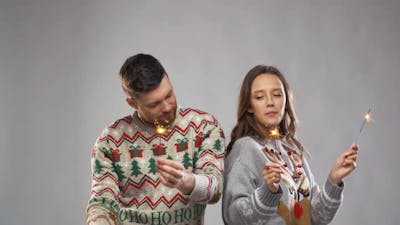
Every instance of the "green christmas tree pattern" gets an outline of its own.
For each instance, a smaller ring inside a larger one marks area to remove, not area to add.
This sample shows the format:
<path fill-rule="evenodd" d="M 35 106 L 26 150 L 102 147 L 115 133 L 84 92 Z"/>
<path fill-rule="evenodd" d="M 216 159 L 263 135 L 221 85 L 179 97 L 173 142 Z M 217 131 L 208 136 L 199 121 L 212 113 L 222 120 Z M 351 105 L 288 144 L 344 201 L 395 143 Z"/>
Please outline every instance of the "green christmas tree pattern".
<path fill-rule="evenodd" d="M 194 168 L 198 160 L 198 155 L 197 151 L 194 151 L 193 158 L 193 166 Z"/>
<path fill-rule="evenodd" d="M 187 169 L 188 167 L 192 166 L 192 159 L 190 158 L 188 153 L 186 152 L 184 155 L 182 162 L 183 166 Z"/>
<path fill-rule="evenodd" d="M 107 156 L 110 157 L 112 162 L 113 162 L 113 166 L 118 177 L 118 180 L 121 181 L 121 180 L 126 178 L 126 176 L 125 176 L 121 166 L 119 163 L 120 162 L 120 158 L 121 154 L 119 149 L 110 149 L 103 148 L 104 151 Z"/>
<path fill-rule="evenodd" d="M 137 161 L 135 160 L 132 161 L 132 162 L 131 177 L 132 175 L 139 176 L 137 175 L 142 174 L 141 170 L 140 170 L 141 168 L 139 166 Z"/>
<path fill-rule="evenodd" d="M 125 176 L 121 166 L 119 163 L 114 163 L 114 168 L 118 176 L 118 180 L 120 181 L 126 178 L 126 176 Z"/>
<path fill-rule="evenodd" d="M 157 171 L 156 164 L 156 160 L 155 162 L 154 158 L 151 158 L 149 161 L 150 165 L 148 166 L 149 170 L 150 168 L 149 173 L 151 173 L 155 174 Z"/>
<path fill-rule="evenodd" d="M 221 150 L 222 146 L 221 144 L 221 140 L 219 139 L 217 139 L 214 144 L 213 147 L 213 149 L 217 150 Z"/>
<path fill-rule="evenodd" d="M 95 172 L 97 173 L 101 173 L 103 171 L 103 167 L 101 165 L 99 160 L 97 158 L 95 161 Z"/>

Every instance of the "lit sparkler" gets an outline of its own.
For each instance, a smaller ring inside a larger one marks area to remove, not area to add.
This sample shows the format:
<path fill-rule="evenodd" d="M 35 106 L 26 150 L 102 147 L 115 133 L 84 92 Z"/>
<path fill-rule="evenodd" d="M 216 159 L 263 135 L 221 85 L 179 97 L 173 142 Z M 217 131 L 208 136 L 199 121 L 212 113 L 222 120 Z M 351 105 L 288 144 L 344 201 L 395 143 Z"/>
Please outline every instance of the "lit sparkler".
<path fill-rule="evenodd" d="M 275 127 L 269 130 L 268 138 L 269 137 L 271 139 L 279 139 L 283 136 L 282 135 L 279 130 L 278 127 Z"/>
<path fill-rule="evenodd" d="M 359 139 L 364 129 L 365 125 L 365 124 L 370 123 L 372 123 L 374 121 L 371 114 L 371 109 L 369 109 L 367 113 L 364 116 L 363 122 L 360 129 L 356 139 L 355 144 L 358 144 Z"/>
<path fill-rule="evenodd" d="M 168 130 L 166 125 L 163 124 L 169 124 L 169 121 L 165 120 L 167 121 L 163 121 L 166 123 L 160 123 L 160 122 L 156 120 L 155 122 L 154 120 L 154 124 L 156 129 L 156 133 L 160 135 L 161 135 L 165 134 Z"/>

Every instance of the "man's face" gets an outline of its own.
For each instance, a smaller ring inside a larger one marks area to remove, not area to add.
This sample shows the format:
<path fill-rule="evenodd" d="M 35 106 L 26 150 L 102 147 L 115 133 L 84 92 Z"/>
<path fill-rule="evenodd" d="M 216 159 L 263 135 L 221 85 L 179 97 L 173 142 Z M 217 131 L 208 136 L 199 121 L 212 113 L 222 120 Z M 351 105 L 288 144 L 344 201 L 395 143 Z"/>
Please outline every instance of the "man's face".
<path fill-rule="evenodd" d="M 135 108 L 139 114 L 140 118 L 150 123 L 154 123 L 157 121 L 162 124 L 166 124 L 170 123 L 175 119 L 175 115 L 177 107 L 176 99 L 173 90 L 173 88 L 168 78 L 165 74 L 163 78 L 157 88 L 151 91 L 139 94 L 137 98 L 133 99 L 129 99 L 128 102 L 131 106 Z M 132 105 L 129 101 L 133 101 Z"/>

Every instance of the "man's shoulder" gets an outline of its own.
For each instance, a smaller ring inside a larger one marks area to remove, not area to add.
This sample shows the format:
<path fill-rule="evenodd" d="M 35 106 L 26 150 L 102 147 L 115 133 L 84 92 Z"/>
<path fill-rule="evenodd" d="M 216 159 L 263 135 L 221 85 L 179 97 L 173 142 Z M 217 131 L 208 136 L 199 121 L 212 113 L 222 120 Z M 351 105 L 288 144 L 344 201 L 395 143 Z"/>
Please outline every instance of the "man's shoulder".
<path fill-rule="evenodd" d="M 105 134 L 109 134 L 118 131 L 124 132 L 127 128 L 132 127 L 130 126 L 133 122 L 133 118 L 132 115 L 128 115 L 128 116 L 123 117 L 116 120 L 112 123 L 106 126 L 103 130 L 103 135 Z"/>
<path fill-rule="evenodd" d="M 186 107 L 188 108 L 179 108 L 178 112 L 178 116 L 179 120 L 184 121 L 183 124 L 192 125 L 196 126 L 197 127 L 204 126 L 207 124 L 212 126 L 213 127 L 218 127 L 220 126 L 218 120 L 211 114 L 207 112 L 194 108 L 190 108 Z"/>
<path fill-rule="evenodd" d="M 179 116 L 186 119 L 191 119 L 202 120 L 206 119 L 207 120 L 211 120 L 216 121 L 216 118 L 211 114 L 202 110 L 196 108 L 186 107 L 182 107 L 180 108 L 179 109 Z"/>

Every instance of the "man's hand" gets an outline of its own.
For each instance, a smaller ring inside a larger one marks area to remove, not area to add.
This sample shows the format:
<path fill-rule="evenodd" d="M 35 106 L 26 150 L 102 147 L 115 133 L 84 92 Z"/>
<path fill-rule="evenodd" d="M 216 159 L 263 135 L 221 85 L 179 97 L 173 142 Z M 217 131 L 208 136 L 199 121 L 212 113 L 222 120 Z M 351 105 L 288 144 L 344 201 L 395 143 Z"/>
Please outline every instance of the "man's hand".
<path fill-rule="evenodd" d="M 176 188 L 182 192 L 182 193 L 187 195 L 191 193 L 193 189 L 195 184 L 195 180 L 194 175 L 190 172 L 186 171 L 184 167 L 179 163 L 175 162 L 175 161 L 158 157 L 157 160 L 157 169 L 160 174 L 161 181 L 164 185 L 172 188 Z"/>

